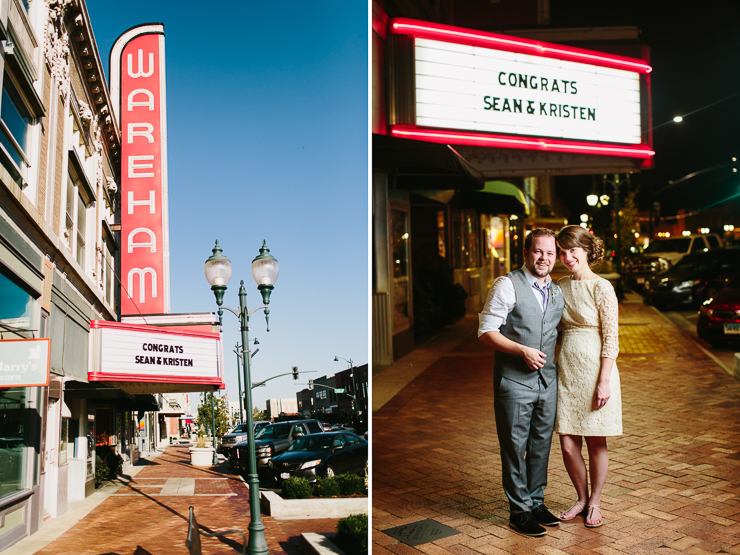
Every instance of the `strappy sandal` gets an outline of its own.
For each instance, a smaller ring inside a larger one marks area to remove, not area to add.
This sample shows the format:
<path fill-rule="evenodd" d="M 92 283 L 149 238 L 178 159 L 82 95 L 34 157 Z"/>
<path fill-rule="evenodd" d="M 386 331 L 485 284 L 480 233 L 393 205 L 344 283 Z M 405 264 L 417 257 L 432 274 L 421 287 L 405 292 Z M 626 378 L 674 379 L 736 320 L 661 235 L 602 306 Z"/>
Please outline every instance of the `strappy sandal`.
<path fill-rule="evenodd" d="M 578 501 L 568 509 L 560 514 L 560 521 L 568 521 L 573 519 L 578 516 L 583 515 L 586 511 L 586 504 Z M 576 507 L 581 507 L 581 511 L 575 514 L 571 517 L 566 519 L 562 516 L 569 512 Z"/>
<path fill-rule="evenodd" d="M 600 505 L 597 504 L 593 505 L 589 505 L 587 508 L 587 512 L 586 521 L 589 517 L 593 518 L 593 510 L 598 509 L 601 516 L 601 520 L 596 524 L 590 524 L 587 522 L 585 522 L 585 527 L 590 528 L 594 528 L 602 526 L 604 523 L 604 519 L 603 514 L 600 508 Z"/>

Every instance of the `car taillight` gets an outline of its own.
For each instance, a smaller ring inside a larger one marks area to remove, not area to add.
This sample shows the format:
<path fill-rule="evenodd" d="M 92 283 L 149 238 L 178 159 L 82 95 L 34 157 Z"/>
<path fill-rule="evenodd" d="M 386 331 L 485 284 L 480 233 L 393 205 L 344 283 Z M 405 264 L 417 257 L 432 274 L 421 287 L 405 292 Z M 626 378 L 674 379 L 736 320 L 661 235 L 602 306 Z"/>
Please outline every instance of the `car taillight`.
<path fill-rule="evenodd" d="M 706 305 L 702 305 L 700 308 L 700 313 L 704 314 L 705 316 L 710 317 L 714 314 L 714 309 Z"/>

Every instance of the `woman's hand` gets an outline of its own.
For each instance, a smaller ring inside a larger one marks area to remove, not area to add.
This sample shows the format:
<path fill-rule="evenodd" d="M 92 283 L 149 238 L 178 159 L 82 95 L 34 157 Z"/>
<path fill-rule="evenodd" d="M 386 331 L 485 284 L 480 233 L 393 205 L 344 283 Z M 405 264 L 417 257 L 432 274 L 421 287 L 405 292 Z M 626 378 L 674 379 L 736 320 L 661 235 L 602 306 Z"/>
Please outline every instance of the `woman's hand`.
<path fill-rule="evenodd" d="M 597 410 L 603 408 L 606 404 L 610 397 L 610 385 L 608 380 L 599 380 L 594 397 L 594 405 Z"/>

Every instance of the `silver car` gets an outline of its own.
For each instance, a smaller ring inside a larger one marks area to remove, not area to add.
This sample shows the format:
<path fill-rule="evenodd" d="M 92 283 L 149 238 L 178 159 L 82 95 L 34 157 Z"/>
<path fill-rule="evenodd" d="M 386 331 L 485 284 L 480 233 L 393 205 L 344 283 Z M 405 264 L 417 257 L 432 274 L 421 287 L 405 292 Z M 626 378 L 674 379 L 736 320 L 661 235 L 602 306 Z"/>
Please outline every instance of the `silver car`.
<path fill-rule="evenodd" d="M 238 425 L 230 432 L 222 437 L 220 443 L 219 452 L 224 454 L 228 458 L 231 450 L 236 444 L 248 440 L 248 425 L 245 423 Z M 254 421 L 254 432 L 255 434 L 271 423 L 268 421 Z"/>

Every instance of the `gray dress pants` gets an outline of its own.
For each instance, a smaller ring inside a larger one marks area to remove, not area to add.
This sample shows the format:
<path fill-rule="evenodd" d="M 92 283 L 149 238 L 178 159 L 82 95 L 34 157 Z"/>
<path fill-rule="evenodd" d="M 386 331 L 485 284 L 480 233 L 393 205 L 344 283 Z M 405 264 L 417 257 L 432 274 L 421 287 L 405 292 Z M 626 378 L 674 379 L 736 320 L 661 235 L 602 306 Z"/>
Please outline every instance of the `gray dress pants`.
<path fill-rule="evenodd" d="M 547 484 L 547 472 L 557 405 L 557 381 L 553 380 L 549 387 L 545 386 L 544 381 L 540 378 L 535 386 L 530 388 L 501 376 L 494 376 L 494 407 L 502 464 L 502 477 L 504 490 L 510 502 L 510 513 L 515 514 L 529 511 L 544 502 L 544 490 Z"/>

